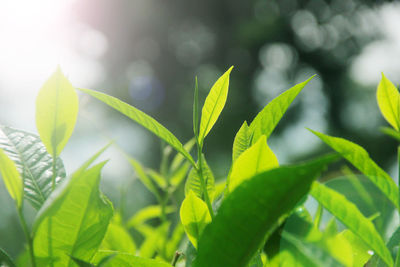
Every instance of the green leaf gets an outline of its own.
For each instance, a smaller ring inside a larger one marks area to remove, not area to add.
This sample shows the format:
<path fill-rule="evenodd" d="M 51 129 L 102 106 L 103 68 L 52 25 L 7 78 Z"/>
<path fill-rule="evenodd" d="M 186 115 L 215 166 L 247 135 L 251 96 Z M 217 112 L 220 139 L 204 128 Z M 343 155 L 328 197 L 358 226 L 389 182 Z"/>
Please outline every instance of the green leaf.
<path fill-rule="evenodd" d="M 160 253 L 160 252 L 164 253 L 162 246 L 166 240 L 170 224 L 169 222 L 165 222 L 156 228 L 154 228 L 144 224 L 136 228 L 140 232 L 144 235 L 145 239 L 142 243 L 139 252 L 140 250 L 139 256 L 146 258 L 152 258 L 156 252 Z"/>
<path fill-rule="evenodd" d="M 166 142 L 174 148 L 184 156 L 194 167 L 195 163 L 191 156 L 184 148 L 181 142 L 168 130 L 154 119 L 148 115 L 134 107 L 116 98 L 103 93 L 102 93 L 88 89 L 77 89 L 92 96 L 103 102 L 136 122 Z"/>
<path fill-rule="evenodd" d="M 185 190 L 185 195 L 188 195 L 191 190 L 201 199 L 203 194 L 202 190 L 200 177 L 197 171 L 196 171 L 193 167 L 189 173 L 187 181 L 186 179 Z M 204 155 L 202 155 L 203 159 L 202 160 L 202 172 L 205 183 L 210 201 L 212 202 L 214 198 L 215 188 L 215 179 L 213 174 L 205 159 Z"/>
<path fill-rule="evenodd" d="M 342 155 L 346 159 L 351 163 L 360 171 L 367 176 L 368 179 L 379 188 L 392 203 L 399 209 L 400 209 L 398 201 L 399 196 L 397 187 L 391 177 L 372 160 L 369 156 L 368 152 L 360 146 L 342 138 L 334 137 L 330 136 L 311 130 L 309 130 L 313 133 L 318 136 L 321 140 L 327 144 L 333 149 Z"/>
<path fill-rule="evenodd" d="M 229 81 L 229 77 L 232 70 L 234 66 L 232 66 L 218 79 L 212 87 L 207 97 L 203 106 L 201 116 L 199 136 L 198 143 L 202 146 L 204 140 L 207 135 L 215 124 L 225 105 L 228 93 Z"/>
<path fill-rule="evenodd" d="M 205 228 L 198 243 L 198 253 L 194 267 L 218 267 L 222 266 L 239 267 L 246 266 L 256 252 L 264 243 L 266 239 L 286 216 L 307 193 L 312 182 L 328 163 L 338 157 L 329 156 L 303 164 L 277 168 L 259 174 L 245 181 L 225 198 L 212 222 Z"/>
<path fill-rule="evenodd" d="M 5 264 L 5 267 L 14 267 L 16 266 L 14 262 L 10 256 L 2 249 L 0 247 L 0 266 L 4 266 L 2 265 Z"/>
<path fill-rule="evenodd" d="M 88 262 L 84 261 L 72 256 L 69 257 L 73 260 L 73 262 L 76 264 L 80 267 L 96 267 L 96 266 Z"/>
<path fill-rule="evenodd" d="M 385 134 L 393 138 L 394 139 L 399 142 L 400 140 L 400 132 L 397 131 L 391 128 L 387 127 L 380 127 L 380 131 Z"/>
<path fill-rule="evenodd" d="M 61 72 L 60 68 L 57 68 L 56 72 L 50 77 L 40 90 L 36 100 L 36 126 L 42 141 L 50 155 L 57 157 L 62 151 L 72 134 L 76 121 L 78 113 L 78 108 L 79 104 L 77 95 L 73 87 L 66 77 Z"/>
<path fill-rule="evenodd" d="M 151 192 L 158 198 L 160 197 L 158 190 L 150 178 L 147 174 L 145 169 L 144 168 L 139 162 L 134 159 L 130 157 L 128 157 L 128 160 L 135 172 L 138 179 L 144 184 L 147 189 Z"/>
<path fill-rule="evenodd" d="M 170 183 L 173 187 L 173 189 L 176 189 L 182 182 L 187 176 L 188 170 L 189 172 L 190 165 L 191 164 L 187 163 L 185 164 L 184 164 L 180 167 L 171 175 L 170 179 Z"/>
<path fill-rule="evenodd" d="M 252 134 L 246 121 L 245 121 L 237 133 L 234 140 L 232 154 L 232 162 L 235 162 L 238 157 L 246 150 L 251 146 L 251 144 Z"/>
<path fill-rule="evenodd" d="M 338 235 L 340 236 L 347 240 L 351 245 L 351 249 L 353 256 L 353 266 L 364 266 L 368 261 L 371 257 L 372 256 L 368 253 L 369 249 L 369 248 L 361 238 L 357 236 L 352 232 L 347 229 L 343 231 Z"/>
<path fill-rule="evenodd" d="M 100 250 L 96 255 L 93 261 L 96 264 L 100 262 L 104 257 L 115 254 L 115 256 L 101 266 L 104 267 L 122 267 L 120 266 L 129 267 L 171 267 L 171 265 L 166 263 L 161 262 L 156 260 L 140 257 L 127 253 L 123 253 L 116 251 L 104 251 Z"/>
<path fill-rule="evenodd" d="M 158 218 L 161 216 L 161 207 L 158 205 L 154 205 L 152 206 L 148 206 L 140 210 L 129 219 L 127 223 L 127 227 L 135 227 L 142 224 L 149 219 Z M 165 211 L 167 215 L 168 214 L 176 211 L 174 206 L 167 206 Z"/>
<path fill-rule="evenodd" d="M 18 171 L 22 177 L 24 182 L 24 197 L 30 202 L 34 208 L 39 209 L 50 194 L 52 190 L 51 186 L 53 173 L 52 167 L 53 159 L 46 149 L 37 135 L 8 127 L 0 126 L 0 146 L 8 156 L 10 158 L 14 161 Z M 57 157 L 56 170 L 56 183 L 59 183 L 66 175 L 63 163 L 61 159 Z"/>
<path fill-rule="evenodd" d="M 312 76 L 307 80 L 289 89 L 274 99 L 261 111 L 257 115 L 250 125 L 250 132 L 253 133 L 252 144 L 256 143 L 261 136 L 264 135 L 268 138 L 292 102 L 305 86 L 314 76 Z"/>
<path fill-rule="evenodd" d="M 393 84 L 390 80 L 389 81 L 382 72 L 382 78 L 378 86 L 377 91 L 377 101 L 380 109 L 383 116 L 386 120 L 396 131 L 400 131 L 400 95 L 397 88 Z"/>
<path fill-rule="evenodd" d="M 33 231 L 34 240 L 33 240 L 35 256 L 39 258 L 44 258 L 49 260 L 57 266 L 69 266 L 71 263 L 71 259 L 68 255 L 78 258 L 85 261 L 90 261 L 96 252 L 101 243 L 106 231 L 113 212 L 112 203 L 99 191 L 100 172 L 105 163 L 101 163 L 87 170 L 83 168 L 80 169 L 62 183 L 50 196 L 40 210 L 34 222 Z"/>
<path fill-rule="evenodd" d="M 170 173 L 173 173 L 177 171 L 177 170 L 181 165 L 184 160 L 184 157 L 181 155 L 183 154 L 178 153 L 174 158 L 172 161 L 170 168 Z M 184 149 L 189 152 L 191 151 L 193 147 L 196 143 L 196 139 L 192 138 L 184 145 Z"/>
<path fill-rule="evenodd" d="M 232 170 L 230 175 L 228 184 L 229 192 L 231 192 L 239 185 L 244 181 L 259 173 L 279 166 L 278 160 L 272 151 L 267 144 L 266 138 L 265 134 L 259 138 L 259 140 L 247 150 L 241 154 L 238 158 L 233 164 Z"/>
<path fill-rule="evenodd" d="M 326 209 L 338 219 L 356 235 L 359 237 L 383 259 L 388 266 L 393 266 L 393 260 L 389 251 L 386 247 L 384 241 L 375 228 L 372 222 L 365 217 L 352 202 L 348 201 L 343 195 L 317 182 L 315 182 L 312 187 L 311 194 L 317 201 L 323 205 L 325 209 Z"/>
<path fill-rule="evenodd" d="M 114 220 L 108 225 L 107 231 L 101 244 L 100 247 L 101 250 L 111 250 L 128 253 L 135 254 L 136 246 L 132 238 L 127 230 L 119 223 Z"/>
<path fill-rule="evenodd" d="M 159 188 L 164 189 L 167 187 L 167 182 L 165 178 L 159 173 L 158 172 L 148 168 L 147 173 L 152 180 L 153 181 L 156 183 Z"/>
<path fill-rule="evenodd" d="M 5 185 L 10 195 L 15 201 L 18 208 L 21 208 L 23 201 L 23 181 L 13 161 L 8 157 L 4 151 L 0 147 L 0 173 L 3 179 Z"/>
<path fill-rule="evenodd" d="M 196 194 L 192 191 L 190 191 L 182 203 L 180 211 L 180 217 L 186 233 L 189 239 L 195 248 L 197 248 L 197 244 L 201 234 L 204 230 L 205 226 L 211 222 L 211 217 L 208 208 L 206 204 L 203 200 L 196 196 Z"/>
<path fill-rule="evenodd" d="M 199 103 L 198 82 L 197 77 L 196 75 L 195 82 L 194 100 L 193 105 L 193 131 L 196 138 L 198 138 L 199 132 L 199 118 L 198 109 Z"/>

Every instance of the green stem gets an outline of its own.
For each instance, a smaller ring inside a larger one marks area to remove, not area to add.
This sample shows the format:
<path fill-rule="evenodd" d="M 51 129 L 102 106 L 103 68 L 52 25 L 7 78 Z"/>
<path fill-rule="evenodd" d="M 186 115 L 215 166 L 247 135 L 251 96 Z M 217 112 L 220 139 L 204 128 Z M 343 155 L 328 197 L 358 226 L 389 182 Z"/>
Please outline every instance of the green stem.
<path fill-rule="evenodd" d="M 33 240 L 30 235 L 26 222 L 24 216 L 22 212 L 22 208 L 18 208 L 17 210 L 18 214 L 23 230 L 25 236 L 28 244 L 29 253 L 30 257 L 31 265 L 32 267 L 36 267 L 36 265 L 33 248 Z"/>
<path fill-rule="evenodd" d="M 174 256 L 171 262 L 172 267 L 173 266 L 176 266 L 176 264 L 180 256 L 181 256 L 182 252 L 178 251 L 176 251 Z"/>
<path fill-rule="evenodd" d="M 197 148 L 198 146 L 198 166 L 197 170 L 200 178 L 201 186 L 202 191 L 204 195 L 204 199 L 208 208 L 209 211 L 212 219 L 214 218 L 214 215 L 211 203 L 209 197 L 207 189 L 207 186 L 203 176 L 202 156 L 202 145 L 201 147 L 198 143 Z"/>
<path fill-rule="evenodd" d="M 318 207 L 316 213 L 315 220 L 315 224 L 318 229 L 319 229 L 322 218 L 323 212 L 323 206 L 320 204 L 318 204 Z"/>

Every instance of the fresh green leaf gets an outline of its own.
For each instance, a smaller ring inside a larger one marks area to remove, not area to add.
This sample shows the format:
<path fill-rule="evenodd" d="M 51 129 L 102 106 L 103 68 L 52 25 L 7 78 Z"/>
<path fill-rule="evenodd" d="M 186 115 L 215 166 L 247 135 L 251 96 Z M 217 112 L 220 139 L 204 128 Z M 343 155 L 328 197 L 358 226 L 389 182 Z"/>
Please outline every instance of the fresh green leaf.
<path fill-rule="evenodd" d="M 169 222 L 165 222 L 156 228 L 150 227 L 144 224 L 136 228 L 144 235 L 145 239 L 142 243 L 139 250 L 140 251 L 139 256 L 146 258 L 152 258 L 156 252 L 160 253 L 164 253 L 162 243 L 163 245 L 167 237 L 168 231 L 170 224 Z"/>
<path fill-rule="evenodd" d="M 167 187 L 167 182 L 165 178 L 159 173 L 151 169 L 149 169 L 148 168 L 147 173 L 152 180 L 153 181 L 156 183 L 159 188 L 164 189 Z"/>
<path fill-rule="evenodd" d="M 256 143 L 261 136 L 264 135 L 268 138 L 292 102 L 305 86 L 314 76 L 313 76 L 303 82 L 298 84 L 284 92 L 280 95 L 274 99 L 261 111 L 257 115 L 250 125 L 250 131 L 253 135 L 252 140 L 252 144 Z"/>
<path fill-rule="evenodd" d="M 15 201 L 18 208 L 21 208 L 23 201 L 23 181 L 14 163 L 6 154 L 3 149 L 0 148 L 0 173 L 3 179 L 5 185 L 10 195 Z"/>
<path fill-rule="evenodd" d="M 347 240 L 351 245 L 351 249 L 353 256 L 353 266 L 364 266 L 368 261 L 371 257 L 371 255 L 367 252 L 369 252 L 369 248 L 362 239 L 354 234 L 353 232 L 347 229 L 343 231 L 338 235 L 340 236 Z"/>
<path fill-rule="evenodd" d="M 146 171 L 142 165 L 137 161 L 134 159 L 130 157 L 128 157 L 128 160 L 135 172 L 138 179 L 144 184 L 147 189 L 151 192 L 158 198 L 160 198 L 160 196 L 158 190 L 150 178 L 146 173 Z"/>
<path fill-rule="evenodd" d="M 153 206 L 148 206 L 140 210 L 129 219 L 127 223 L 127 227 L 135 227 L 142 224 L 146 221 L 150 219 L 157 218 L 161 216 L 161 212 L 162 212 L 161 208 L 158 204 Z M 175 211 L 175 207 L 173 206 L 167 206 L 165 210 L 166 214 L 167 214 L 171 213 Z"/>
<path fill-rule="evenodd" d="M 177 171 L 177 170 L 181 165 L 184 160 L 184 157 L 181 155 L 183 154 L 178 153 L 174 158 L 171 163 L 170 169 L 170 173 L 173 173 Z M 192 138 L 184 145 L 184 149 L 189 152 L 190 152 L 196 143 L 196 139 Z"/>
<path fill-rule="evenodd" d="M 201 183 L 201 178 L 198 173 L 193 167 L 192 169 L 189 173 L 188 178 L 186 181 L 185 188 L 185 195 L 189 195 L 188 194 L 191 190 L 200 198 L 204 197 L 203 196 L 202 188 Z M 215 188 L 215 179 L 212 171 L 208 165 L 205 159 L 204 155 L 202 155 L 203 159 L 202 160 L 202 173 L 210 200 L 212 202 L 214 198 Z"/>
<path fill-rule="evenodd" d="M 205 226 L 211 222 L 211 216 L 209 212 L 208 208 L 206 204 L 203 200 L 196 196 L 196 195 L 191 189 L 182 203 L 180 211 L 180 217 L 186 233 L 189 239 L 195 248 L 197 248 L 197 244 L 201 234 L 204 230 Z"/>
<path fill-rule="evenodd" d="M 198 138 L 199 132 L 199 116 L 198 112 L 199 112 L 198 108 L 199 104 L 198 81 L 196 76 L 195 81 L 195 89 L 194 93 L 193 112 L 193 131 L 196 138 Z"/>
<path fill-rule="evenodd" d="M 398 89 L 394 86 L 392 82 L 386 78 L 382 72 L 382 78 L 378 86 L 377 91 L 377 101 L 380 109 L 383 116 L 386 120 L 396 131 L 400 131 L 400 95 Z"/>
<path fill-rule="evenodd" d="M 232 152 L 232 162 L 235 162 L 238 157 L 246 150 L 251 146 L 251 144 L 252 134 L 246 121 L 245 121 L 237 133 L 234 140 Z"/>
<path fill-rule="evenodd" d="M 116 98 L 103 93 L 102 93 L 88 89 L 79 88 L 79 90 L 92 96 L 103 102 L 116 110 L 120 112 L 144 127 L 166 142 L 174 148 L 186 158 L 194 167 L 195 163 L 191 155 L 184 148 L 181 142 L 168 130 L 154 119 L 148 115 L 134 107 Z"/>
<path fill-rule="evenodd" d="M 205 138 L 212 128 L 216 122 L 222 111 L 225 105 L 228 93 L 229 81 L 229 77 L 232 70 L 234 66 L 232 66 L 218 79 L 212 87 L 207 97 L 203 106 L 201 116 L 199 136 L 198 142 L 201 147 Z"/>
<path fill-rule="evenodd" d="M 5 267 L 14 267 L 16 266 L 14 262 L 10 256 L 2 249 L 0 247 L 0 266 L 3 266 L 5 263 Z"/>
<path fill-rule="evenodd" d="M 113 220 L 108 226 L 107 231 L 101 244 L 100 247 L 101 250 L 111 250 L 128 253 L 135 254 L 136 246 L 132 238 L 127 230 L 119 223 Z"/>
<path fill-rule="evenodd" d="M 78 258 L 85 261 L 90 261 L 96 252 L 101 243 L 106 231 L 113 212 L 112 204 L 99 190 L 100 172 L 105 163 L 101 163 L 87 170 L 81 168 L 76 172 L 70 178 L 65 180 L 50 196 L 46 201 L 39 212 L 35 220 L 33 228 L 33 234 L 34 238 L 33 243 L 36 257 L 47 259 L 57 266 L 69 266 L 71 263 L 71 259 L 68 255 Z"/>
<path fill-rule="evenodd" d="M 171 175 L 170 179 L 170 183 L 173 187 L 175 189 L 178 187 L 187 176 L 188 170 L 189 172 L 190 165 L 189 163 L 185 163 L 180 167 Z"/>
<path fill-rule="evenodd" d="M 393 260 L 389 251 L 386 247 L 384 241 L 375 228 L 371 221 L 364 216 L 353 203 L 349 201 L 341 194 L 317 182 L 315 182 L 312 187 L 311 194 L 317 201 L 323 205 L 325 209 L 326 209 L 338 219 L 356 235 L 359 237 L 383 259 L 388 266 L 393 266 Z"/>
<path fill-rule="evenodd" d="M 39 209 L 50 194 L 52 190 L 51 186 L 52 182 L 53 171 L 52 169 L 53 159 L 44 146 L 38 136 L 27 132 L 3 126 L 0 126 L 0 146 L 4 151 L 14 162 L 18 171 L 22 177 L 24 182 L 24 197 L 30 202 L 34 208 Z M 63 163 L 61 159 L 57 157 L 56 168 L 56 183 L 59 183 L 66 175 Z"/>
<path fill-rule="evenodd" d="M 252 177 L 257 174 L 262 172 L 279 166 L 278 160 L 272 151 L 267 144 L 265 134 L 259 138 L 259 140 L 247 150 L 241 154 L 238 158 L 233 164 L 231 173 L 229 177 L 228 184 L 229 192 L 231 192 L 239 185 L 244 181 Z"/>
<path fill-rule="evenodd" d="M 318 136 L 321 140 L 327 144 L 333 149 L 339 153 L 352 164 L 364 174 L 365 174 L 370 181 L 377 186 L 394 205 L 400 210 L 398 198 L 399 196 L 398 190 L 396 185 L 390 176 L 373 161 L 369 156 L 368 152 L 360 146 L 345 139 L 326 135 L 312 130 L 309 130 L 313 133 Z"/>
<path fill-rule="evenodd" d="M 115 254 L 115 256 L 105 263 L 102 267 L 122 267 L 120 266 L 129 267 L 171 267 L 171 265 L 155 260 L 136 256 L 132 254 L 126 253 L 121 253 L 117 251 L 104 251 L 100 250 L 96 255 L 93 261 L 96 265 L 102 259 L 107 256 Z"/>
<path fill-rule="evenodd" d="M 283 219 L 307 193 L 312 182 L 328 163 L 336 159 L 338 157 L 329 156 L 303 164 L 273 169 L 259 174 L 245 181 L 225 198 L 212 222 L 205 228 L 198 243 L 198 253 L 194 267 L 218 267 L 223 266 L 238 267 L 246 266 L 256 252 L 264 243 L 266 239 Z"/>
<path fill-rule="evenodd" d="M 47 150 L 54 158 L 59 156 L 72 134 L 76 121 L 78 113 L 78 98 L 74 88 L 65 76 L 61 72 L 60 68 L 57 68 L 56 72 L 50 77 L 40 90 L 36 100 L 36 125 L 41 139 Z"/>
<path fill-rule="evenodd" d="M 80 267 L 96 267 L 96 266 L 88 262 L 84 261 L 72 256 L 70 256 L 70 257 L 74 263 Z"/>

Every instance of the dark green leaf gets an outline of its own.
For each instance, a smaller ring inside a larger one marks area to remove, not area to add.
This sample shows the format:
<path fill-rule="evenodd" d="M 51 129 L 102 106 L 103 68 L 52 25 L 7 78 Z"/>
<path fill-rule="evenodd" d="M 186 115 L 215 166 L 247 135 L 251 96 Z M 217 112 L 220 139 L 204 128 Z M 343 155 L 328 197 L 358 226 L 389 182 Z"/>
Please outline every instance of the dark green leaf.
<path fill-rule="evenodd" d="M 279 168 L 261 173 L 245 181 L 225 198 L 214 219 L 204 230 L 198 245 L 198 254 L 194 267 L 218 267 L 222 266 L 239 267 L 246 266 L 259 248 L 263 245 L 266 239 L 279 223 L 296 205 L 307 193 L 312 182 L 328 163 L 338 157 L 329 156 L 303 164 Z"/>
<path fill-rule="evenodd" d="M 53 159 L 46 149 L 37 135 L 8 127 L 0 126 L 0 146 L 11 159 L 15 162 L 16 166 L 24 181 L 24 197 L 31 203 L 34 208 L 39 209 L 52 191 L 52 181 L 53 171 L 52 169 Z M 56 184 L 66 177 L 64 166 L 61 159 L 57 157 L 56 170 Z"/>

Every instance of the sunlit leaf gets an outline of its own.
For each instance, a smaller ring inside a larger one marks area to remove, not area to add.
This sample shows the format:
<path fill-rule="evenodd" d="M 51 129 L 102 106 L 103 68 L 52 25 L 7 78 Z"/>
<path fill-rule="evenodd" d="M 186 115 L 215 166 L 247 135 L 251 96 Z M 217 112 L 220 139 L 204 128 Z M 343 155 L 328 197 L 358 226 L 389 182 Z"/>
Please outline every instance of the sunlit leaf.
<path fill-rule="evenodd" d="M 130 157 L 128 157 L 128 160 L 135 172 L 136 173 L 136 177 L 142 182 L 145 187 L 157 197 L 159 197 L 159 193 L 157 188 L 154 184 L 150 178 L 147 174 L 145 169 L 139 162 L 134 159 Z"/>
<path fill-rule="evenodd" d="M 305 86 L 314 76 L 303 82 L 298 84 L 284 92 L 280 95 L 274 99 L 261 111 L 257 115 L 250 125 L 250 131 L 253 135 L 252 140 L 252 144 L 256 143 L 261 136 L 264 135 L 268 138 L 292 102 Z"/>
<path fill-rule="evenodd" d="M 103 267 L 122 267 L 120 266 L 129 267 L 171 267 L 171 265 L 166 263 L 160 262 L 161 261 L 136 256 L 132 254 L 126 253 L 121 253 L 117 251 L 99 251 L 96 255 L 93 261 L 96 265 L 102 259 L 107 256 L 115 254 L 115 256 L 101 266 Z"/>
<path fill-rule="evenodd" d="M 266 140 L 266 136 L 261 136 L 258 141 L 247 150 L 241 154 L 233 164 L 232 170 L 229 179 L 228 186 L 230 193 L 239 185 L 244 181 L 257 174 L 262 172 L 279 166 L 278 160 L 272 151 L 267 144 Z"/>
<path fill-rule="evenodd" d="M 194 192 L 190 191 L 182 203 L 180 210 L 180 217 L 186 233 L 189 239 L 196 249 L 197 248 L 197 244 L 201 234 L 207 224 L 211 222 L 211 216 L 209 212 L 208 208 L 206 204 L 203 200 L 196 196 Z"/>
<path fill-rule="evenodd" d="M 140 247 L 139 252 L 139 256 L 146 258 L 152 258 L 157 251 L 163 253 L 163 245 L 166 240 L 170 223 L 166 222 L 155 228 L 149 226 L 144 224 L 136 228 L 139 231 L 143 234 L 145 238 Z"/>
<path fill-rule="evenodd" d="M 159 188 L 164 189 L 165 189 L 167 185 L 167 181 L 166 181 L 165 177 L 164 177 L 159 173 L 151 169 L 148 169 L 147 172 L 148 176 L 156 183 Z"/>
<path fill-rule="evenodd" d="M 154 119 L 148 115 L 134 107 L 116 98 L 100 92 L 94 91 L 89 89 L 85 89 L 79 88 L 79 90 L 88 94 L 94 97 L 108 105 L 114 109 L 120 112 L 144 127 L 166 142 L 178 151 L 194 165 L 196 164 L 193 159 L 189 153 L 185 150 L 181 142 L 168 130 Z"/>
<path fill-rule="evenodd" d="M 4 151 L 0 147 L 0 173 L 7 189 L 10 195 L 15 201 L 18 208 L 22 207 L 23 195 L 23 181 L 13 161 L 8 157 Z"/>
<path fill-rule="evenodd" d="M 39 209 L 52 191 L 52 181 L 53 171 L 52 169 L 53 159 L 46 149 L 37 135 L 8 127 L 0 126 L 0 146 L 4 151 L 14 162 L 24 182 L 24 197 L 31 203 L 34 208 Z M 56 170 L 56 184 L 66 177 L 64 166 L 61 159 L 57 157 Z"/>
<path fill-rule="evenodd" d="M 232 66 L 218 79 L 212 87 L 204 103 L 202 110 L 200 123 L 199 140 L 199 144 L 202 145 L 205 138 L 212 128 L 216 122 L 222 111 L 225 105 L 228 93 L 229 81 L 229 77 L 232 70 L 234 66 Z"/>
<path fill-rule="evenodd" d="M 203 196 L 202 188 L 201 183 L 201 178 L 198 173 L 193 167 L 192 169 L 189 173 L 185 186 L 185 195 L 189 195 L 188 194 L 191 190 L 200 198 L 204 197 Z M 203 155 L 202 164 L 202 173 L 210 200 L 211 201 L 213 200 L 215 191 L 215 180 L 214 176 Z"/>
<path fill-rule="evenodd" d="M 400 131 L 400 95 L 398 89 L 394 86 L 392 82 L 386 78 L 382 72 L 382 78 L 378 86 L 377 91 L 377 101 L 380 109 L 383 116 L 386 120 L 395 130 Z"/>
<path fill-rule="evenodd" d="M 234 140 L 232 152 L 232 162 L 236 162 L 234 161 L 247 149 L 251 146 L 251 144 L 252 134 L 246 121 L 245 121 L 237 133 Z"/>
<path fill-rule="evenodd" d="M 159 218 L 161 215 L 162 211 L 161 206 L 157 205 L 151 205 L 153 206 L 148 206 L 140 210 L 129 219 L 127 223 L 126 222 L 127 227 L 134 227 L 142 224 L 146 221 L 155 218 Z M 166 214 L 172 213 L 176 210 L 174 206 L 167 206 L 165 210 Z"/>
<path fill-rule="evenodd" d="M 399 209 L 399 205 L 398 196 L 399 198 L 398 190 L 396 185 L 390 176 L 373 161 L 369 156 L 368 152 L 360 146 L 345 139 L 326 135 L 312 130 L 310 130 L 333 149 L 339 153 L 352 164 L 360 171 L 367 176 L 368 179 L 379 188 L 392 203 Z"/>
<path fill-rule="evenodd" d="M 170 180 L 170 184 L 176 189 L 183 181 L 187 176 L 188 170 L 189 172 L 190 165 L 191 164 L 187 163 L 182 165 L 171 175 Z"/>
<path fill-rule="evenodd" d="M 115 214 L 113 218 L 108 226 L 107 231 L 101 244 L 100 247 L 101 250 L 110 250 L 135 254 L 136 246 L 129 232 L 125 229 L 121 223 L 119 214 Z"/>
<path fill-rule="evenodd" d="M 170 173 L 173 173 L 177 171 L 177 170 L 181 165 L 185 158 L 183 157 L 181 153 L 177 153 L 173 159 L 170 166 Z M 189 152 L 190 152 L 196 143 L 196 140 L 193 138 L 188 141 L 188 142 L 184 144 L 184 149 Z"/>
<path fill-rule="evenodd" d="M 42 141 L 50 155 L 56 157 L 61 153 L 72 133 L 76 122 L 79 104 L 77 95 L 74 88 L 65 76 L 61 72 L 60 68 L 57 68 L 56 72 L 50 77 L 40 90 L 36 100 L 36 126 Z"/>
<path fill-rule="evenodd" d="M 346 239 L 351 245 L 351 249 L 353 256 L 353 266 L 364 266 L 371 257 L 371 254 L 368 253 L 370 249 L 360 237 L 356 236 L 353 232 L 347 229 L 343 231 L 338 235 Z"/>
<path fill-rule="evenodd" d="M 100 172 L 105 163 L 101 163 L 87 170 L 80 169 L 71 177 L 65 180 L 50 196 L 44 204 L 35 220 L 33 229 L 35 257 L 48 259 L 54 264 L 42 265 L 43 266 L 69 266 L 72 260 L 69 256 L 75 257 L 85 261 L 90 261 L 96 252 L 101 243 L 106 231 L 113 212 L 112 204 L 99 190 Z"/>
<path fill-rule="evenodd" d="M 222 266 L 239 267 L 246 266 L 271 233 L 295 206 L 307 193 L 312 182 L 328 163 L 338 158 L 330 156 L 299 165 L 277 168 L 259 174 L 245 181 L 225 198 L 212 222 L 205 228 L 198 243 L 198 253 L 194 267 L 218 267 Z"/>
<path fill-rule="evenodd" d="M 365 217 L 352 202 L 348 201 L 344 196 L 334 190 L 327 187 L 317 182 L 315 182 L 312 187 L 311 194 L 317 201 L 323 205 L 325 209 L 326 209 L 338 219 L 356 235 L 359 237 L 373 250 L 384 260 L 387 265 L 393 266 L 393 260 L 389 251 L 386 247 L 384 241 L 375 228 L 372 222 Z"/>

